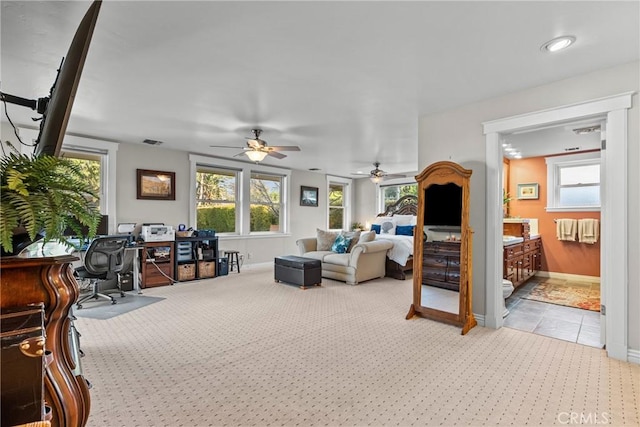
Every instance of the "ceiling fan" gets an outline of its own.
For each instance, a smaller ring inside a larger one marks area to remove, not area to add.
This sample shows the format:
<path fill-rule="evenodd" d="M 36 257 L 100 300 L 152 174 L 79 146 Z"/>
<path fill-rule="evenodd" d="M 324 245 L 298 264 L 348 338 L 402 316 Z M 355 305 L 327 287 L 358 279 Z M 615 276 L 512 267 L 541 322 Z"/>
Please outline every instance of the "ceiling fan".
<path fill-rule="evenodd" d="M 362 173 L 353 173 L 353 175 L 361 175 L 368 176 L 372 182 L 377 184 L 382 181 L 387 179 L 402 178 L 406 177 L 406 175 L 394 174 L 389 174 L 383 170 L 379 169 L 380 163 L 376 162 L 372 164 L 376 167 L 368 173 L 370 174 Z"/>
<path fill-rule="evenodd" d="M 251 160 L 257 163 L 263 160 L 267 155 L 281 160 L 287 156 L 279 152 L 282 151 L 300 151 L 299 146 L 268 146 L 266 141 L 259 138 L 263 130 L 255 128 L 257 129 L 252 129 L 253 138 L 247 137 L 246 147 L 237 147 L 212 145 L 209 147 L 220 148 L 235 148 L 244 150 L 244 151 L 233 156 L 236 157 L 245 154 Z"/>

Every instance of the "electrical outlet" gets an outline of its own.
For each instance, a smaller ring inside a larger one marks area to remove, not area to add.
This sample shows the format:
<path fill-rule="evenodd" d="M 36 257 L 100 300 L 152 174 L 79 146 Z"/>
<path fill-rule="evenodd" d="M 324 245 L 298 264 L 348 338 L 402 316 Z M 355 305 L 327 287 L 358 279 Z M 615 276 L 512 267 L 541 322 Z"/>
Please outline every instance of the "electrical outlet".
<path fill-rule="evenodd" d="M 249 252 L 247 254 L 247 259 L 251 259 L 252 258 L 252 254 L 253 253 Z"/>

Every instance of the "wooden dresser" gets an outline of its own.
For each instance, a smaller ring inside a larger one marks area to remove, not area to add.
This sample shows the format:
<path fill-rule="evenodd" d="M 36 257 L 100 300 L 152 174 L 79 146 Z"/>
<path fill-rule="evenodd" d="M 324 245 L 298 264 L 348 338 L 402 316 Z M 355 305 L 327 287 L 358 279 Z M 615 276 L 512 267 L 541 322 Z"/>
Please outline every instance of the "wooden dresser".
<path fill-rule="evenodd" d="M 43 305 L 45 337 L 44 348 L 50 355 L 44 367 L 44 402 L 35 404 L 50 407 L 51 426 L 76 427 L 85 425 L 89 416 L 90 404 L 89 386 L 80 369 L 78 355 L 74 353 L 71 341 L 73 329 L 70 308 L 77 299 L 79 291 L 71 263 L 78 259 L 72 256 L 57 256 L 59 257 L 30 258 L 7 257 L 0 259 L 0 303 L 3 313 L 11 312 L 15 308 Z M 38 389 L 37 383 L 33 388 Z"/>
<path fill-rule="evenodd" d="M 424 247 L 422 261 L 422 284 L 429 285 L 450 290 L 459 291 L 460 283 L 460 255 L 461 245 L 460 241 L 433 241 L 424 243 Z"/>

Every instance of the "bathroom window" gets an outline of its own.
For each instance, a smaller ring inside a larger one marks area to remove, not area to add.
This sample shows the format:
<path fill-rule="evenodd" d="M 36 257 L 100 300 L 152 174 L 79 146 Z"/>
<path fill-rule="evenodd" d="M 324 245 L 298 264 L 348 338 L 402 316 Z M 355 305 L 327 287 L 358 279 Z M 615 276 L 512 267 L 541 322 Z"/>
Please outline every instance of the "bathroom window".
<path fill-rule="evenodd" d="M 547 181 L 548 185 L 546 210 L 550 212 L 569 211 L 600 211 L 600 152 L 593 152 L 564 156 L 549 157 L 545 159 L 547 164 Z"/>

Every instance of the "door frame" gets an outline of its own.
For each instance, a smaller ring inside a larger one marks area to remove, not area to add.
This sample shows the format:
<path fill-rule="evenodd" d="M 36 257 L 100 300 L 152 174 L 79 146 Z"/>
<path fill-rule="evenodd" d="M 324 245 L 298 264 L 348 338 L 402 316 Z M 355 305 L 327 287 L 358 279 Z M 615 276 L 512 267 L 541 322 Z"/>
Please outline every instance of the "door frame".
<path fill-rule="evenodd" d="M 607 356 L 615 359 L 628 361 L 628 311 L 626 302 L 628 290 L 628 263 L 627 142 L 628 110 L 632 105 L 632 95 L 636 92 L 628 92 L 622 94 L 496 120 L 483 123 L 487 164 L 486 183 L 486 224 L 487 236 L 485 244 L 487 263 L 485 277 L 486 289 L 485 326 L 497 329 L 503 326 L 502 309 L 502 211 L 502 152 L 501 141 L 502 135 L 582 119 L 586 119 L 600 116 L 605 117 L 606 139 L 607 143 L 603 161 L 606 176 L 603 182 L 601 216 L 601 301 L 606 307 L 605 326 Z"/>

